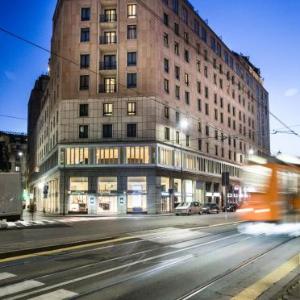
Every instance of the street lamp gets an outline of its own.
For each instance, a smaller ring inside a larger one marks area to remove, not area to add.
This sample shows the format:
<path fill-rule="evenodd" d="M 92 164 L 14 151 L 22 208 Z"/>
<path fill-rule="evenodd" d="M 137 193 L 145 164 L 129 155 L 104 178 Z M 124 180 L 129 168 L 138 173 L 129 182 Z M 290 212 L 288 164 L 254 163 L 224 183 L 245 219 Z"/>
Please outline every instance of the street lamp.
<path fill-rule="evenodd" d="M 181 140 L 180 142 L 181 164 L 181 201 L 183 201 L 183 146 Z M 182 119 L 179 124 L 180 129 L 182 130 L 186 130 L 188 128 L 189 124 L 187 120 L 188 119 Z"/>
<path fill-rule="evenodd" d="M 21 152 L 18 152 L 18 156 L 21 157 L 23 156 L 23 152 L 19 151 Z"/>
<path fill-rule="evenodd" d="M 255 155 L 254 154 L 254 149 L 252 148 L 251 149 L 250 148 L 248 152 L 249 156 Z"/>

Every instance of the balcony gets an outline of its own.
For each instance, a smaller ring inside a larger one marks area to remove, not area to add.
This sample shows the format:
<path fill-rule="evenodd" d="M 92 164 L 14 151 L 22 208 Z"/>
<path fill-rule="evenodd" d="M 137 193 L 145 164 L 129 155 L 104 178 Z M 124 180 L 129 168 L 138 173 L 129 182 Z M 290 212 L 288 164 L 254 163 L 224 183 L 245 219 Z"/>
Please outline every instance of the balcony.
<path fill-rule="evenodd" d="M 102 70 L 116 70 L 117 68 L 117 63 L 115 62 L 109 62 L 111 63 L 104 62 L 100 62 L 100 64 L 99 69 Z"/>
<path fill-rule="evenodd" d="M 100 44 L 103 45 L 116 44 L 117 42 L 117 36 L 100 36 Z"/>
<path fill-rule="evenodd" d="M 103 14 L 101 15 L 100 16 L 100 23 L 112 23 L 117 21 L 117 17 L 116 13 L 115 15 L 111 15 Z"/>
<path fill-rule="evenodd" d="M 117 85 L 115 84 L 108 85 L 100 84 L 99 87 L 99 93 L 104 93 L 109 94 L 118 92 L 117 91 Z"/>

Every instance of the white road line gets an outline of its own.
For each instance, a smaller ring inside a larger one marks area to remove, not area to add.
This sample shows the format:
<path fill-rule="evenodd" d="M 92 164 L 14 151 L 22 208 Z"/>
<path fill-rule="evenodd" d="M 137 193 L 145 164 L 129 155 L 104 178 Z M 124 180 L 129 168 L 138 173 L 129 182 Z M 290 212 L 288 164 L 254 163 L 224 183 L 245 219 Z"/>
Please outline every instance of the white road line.
<path fill-rule="evenodd" d="M 38 281 L 32 280 L 28 280 L 26 281 L 25 281 L 10 285 L 0 288 L 0 298 L 3 297 L 20 292 L 42 286 L 45 284 Z"/>
<path fill-rule="evenodd" d="M 0 273 L 0 281 L 3 280 L 11 278 L 16 277 L 16 275 L 9 273 L 3 272 L 5 273 Z"/>
<path fill-rule="evenodd" d="M 58 290 L 32 298 L 30 299 L 33 300 L 50 300 L 48 299 L 55 300 L 61 300 L 66 299 L 77 296 L 78 294 L 67 290 L 61 289 Z"/>
<path fill-rule="evenodd" d="M 170 255 L 175 254 L 206 245 L 207 245 L 235 237 L 242 235 L 238 233 L 233 235 L 221 238 L 220 239 L 207 242 L 190 246 L 185 248 L 180 249 L 157 255 L 122 265 L 90 274 L 70 280 L 63 282 L 58 283 L 51 286 L 48 286 L 44 288 L 30 292 L 25 293 L 14 296 L 10 298 L 7 298 L 7 300 L 13 300 L 22 298 L 38 293 L 46 291 L 64 286 L 92 278 L 109 273 L 115 271 L 130 267 L 136 265 L 146 262 L 154 260 L 158 258 L 162 258 Z"/>

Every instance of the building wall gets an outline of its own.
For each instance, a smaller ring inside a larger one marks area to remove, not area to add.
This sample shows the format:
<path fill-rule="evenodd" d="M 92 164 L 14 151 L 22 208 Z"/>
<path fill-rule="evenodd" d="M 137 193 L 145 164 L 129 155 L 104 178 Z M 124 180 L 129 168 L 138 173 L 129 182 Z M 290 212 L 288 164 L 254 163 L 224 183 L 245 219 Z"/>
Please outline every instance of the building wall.
<path fill-rule="evenodd" d="M 92 144 L 122 147 L 124 143 L 133 144 L 161 143 L 172 148 L 181 149 L 200 158 L 205 158 L 239 168 L 244 162 L 250 148 L 262 154 L 269 154 L 268 97 L 263 85 L 259 70 L 244 56 L 231 51 L 198 15 L 187 1 L 178 1 L 178 13 L 173 7 L 174 1 L 154 0 L 150 6 L 148 1 L 94 0 L 59 0 L 53 19 L 52 51 L 60 56 L 52 55 L 50 59 L 50 80 L 41 102 L 41 111 L 37 121 L 36 139 L 37 145 L 35 157 L 41 172 L 36 176 L 47 182 L 46 174 L 61 161 L 60 145 L 73 145 L 84 148 Z M 116 90 L 111 93 L 103 93 L 102 88 L 105 78 L 115 78 Z M 116 68 L 103 68 L 104 55 L 116 55 Z M 113 22 L 103 22 L 103 15 L 107 9 L 115 9 L 117 17 Z M 127 123 L 137 123 L 137 137 L 127 138 Z M 113 124 L 113 135 L 109 139 L 103 137 L 103 124 Z M 127 52 L 137 52 L 137 65 L 127 66 Z M 127 87 L 127 75 L 136 72 L 137 80 L 136 87 Z M 115 32 L 116 43 L 106 44 L 103 38 L 106 32 Z M 137 27 L 137 38 L 127 39 L 128 25 Z M 80 76 L 88 75 L 89 87 L 84 90 L 80 89 Z M 136 115 L 128 115 L 127 102 L 135 102 L 137 106 Z M 80 56 L 84 54 L 89 54 L 89 67 L 83 68 L 80 64 Z M 79 127 L 83 125 L 88 125 L 88 135 L 84 138 L 79 138 Z M 81 14 L 82 8 L 90 8 L 90 20 L 82 21 Z M 89 27 L 89 41 L 81 42 L 81 30 Z M 136 16 L 129 19 L 127 7 L 136 3 Z M 112 104 L 112 114 L 108 116 L 103 115 L 103 104 Z M 88 104 L 88 115 L 81 117 L 79 113 L 81 104 Z M 193 177 L 193 172 L 199 176 L 203 176 L 194 171 L 184 170 L 180 177 L 188 176 Z M 60 174 L 59 186 L 60 204 L 63 187 Z M 155 182 L 160 179 L 149 175 L 149 180 Z M 155 164 L 152 171 L 154 175 L 159 166 Z M 215 174 L 213 179 L 217 182 L 221 176 Z M 180 90 L 178 98 L 175 92 L 176 85 Z M 180 70 L 179 78 L 175 77 L 176 70 Z M 179 48 L 179 53 L 175 53 L 175 43 Z M 189 164 L 189 157 L 186 162 L 180 160 L 184 164 Z M 175 23 L 179 29 L 175 31 Z M 189 59 L 185 59 L 187 52 Z M 172 172 L 171 165 L 168 172 Z"/>

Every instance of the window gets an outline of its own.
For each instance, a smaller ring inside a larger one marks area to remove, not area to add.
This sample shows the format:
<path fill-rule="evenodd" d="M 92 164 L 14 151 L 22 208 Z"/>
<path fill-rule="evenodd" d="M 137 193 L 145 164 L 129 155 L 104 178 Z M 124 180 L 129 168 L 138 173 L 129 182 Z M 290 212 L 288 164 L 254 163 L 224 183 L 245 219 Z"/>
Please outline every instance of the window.
<path fill-rule="evenodd" d="M 208 69 L 206 65 L 204 68 L 204 75 L 207 79 L 208 77 Z"/>
<path fill-rule="evenodd" d="M 81 21 L 89 21 L 90 19 L 90 8 L 81 8 Z"/>
<path fill-rule="evenodd" d="M 127 76 L 127 88 L 136 88 L 137 86 L 137 73 L 128 73 Z"/>
<path fill-rule="evenodd" d="M 112 138 L 112 124 L 103 124 L 102 130 L 103 138 Z"/>
<path fill-rule="evenodd" d="M 201 62 L 198 60 L 196 64 L 197 66 L 197 71 L 200 72 L 201 72 Z"/>
<path fill-rule="evenodd" d="M 175 93 L 176 99 L 178 99 L 179 101 L 180 97 L 180 87 L 176 85 L 175 88 Z"/>
<path fill-rule="evenodd" d="M 189 51 L 185 49 L 184 53 L 184 57 L 186 62 L 189 62 L 190 58 L 189 55 Z"/>
<path fill-rule="evenodd" d="M 220 114 L 220 121 L 223 125 L 224 120 L 223 113 L 222 111 Z"/>
<path fill-rule="evenodd" d="M 89 110 L 88 105 L 89 104 L 80 104 L 79 109 L 79 116 L 82 117 L 87 117 L 88 115 Z"/>
<path fill-rule="evenodd" d="M 214 83 L 216 86 L 217 84 L 217 75 L 215 73 L 213 77 Z"/>
<path fill-rule="evenodd" d="M 186 135 L 186 146 L 189 147 L 190 145 L 190 136 L 188 135 Z"/>
<path fill-rule="evenodd" d="M 202 110 L 202 103 L 201 99 L 198 99 L 198 111 L 201 112 Z"/>
<path fill-rule="evenodd" d="M 202 133 L 202 123 L 200 122 L 198 122 L 198 132 Z"/>
<path fill-rule="evenodd" d="M 201 86 L 201 82 L 198 81 L 197 84 L 197 91 L 200 95 L 202 91 Z"/>
<path fill-rule="evenodd" d="M 128 52 L 127 55 L 127 66 L 136 66 L 137 62 L 137 53 L 135 52 Z"/>
<path fill-rule="evenodd" d="M 217 104 L 217 94 L 215 92 L 214 97 L 214 104 L 218 105 Z"/>
<path fill-rule="evenodd" d="M 127 7 L 127 14 L 128 18 L 136 18 L 137 14 L 137 9 L 136 4 L 129 4 Z"/>
<path fill-rule="evenodd" d="M 184 39 L 187 44 L 189 43 L 189 34 L 186 32 L 184 32 Z"/>
<path fill-rule="evenodd" d="M 137 126 L 134 122 L 134 124 L 127 124 L 127 137 L 136 137 L 137 135 Z"/>
<path fill-rule="evenodd" d="M 184 7 L 182 7 L 182 14 L 183 20 L 187 25 L 188 23 L 188 10 Z"/>
<path fill-rule="evenodd" d="M 206 48 L 204 51 L 204 57 L 205 61 L 208 61 L 208 52 Z"/>
<path fill-rule="evenodd" d="M 165 118 L 169 119 L 169 107 L 165 106 L 164 109 L 164 114 Z"/>
<path fill-rule="evenodd" d="M 65 156 L 66 158 L 66 165 L 77 165 L 81 164 L 86 165 L 90 162 L 88 160 L 89 156 L 89 153 L 88 148 L 66 148 Z"/>
<path fill-rule="evenodd" d="M 205 87 L 205 96 L 208 100 L 209 96 L 209 92 L 208 87 Z"/>
<path fill-rule="evenodd" d="M 89 88 L 89 75 L 81 75 L 80 78 L 80 90 L 88 90 Z"/>
<path fill-rule="evenodd" d="M 80 57 L 80 68 L 83 69 L 89 68 L 90 64 L 90 55 L 88 54 L 81 54 Z"/>
<path fill-rule="evenodd" d="M 115 44 L 117 42 L 117 38 L 116 33 L 115 31 L 106 31 L 105 33 L 104 31 L 104 36 L 101 36 L 100 39 L 100 43 L 103 44 Z"/>
<path fill-rule="evenodd" d="M 166 127 L 165 128 L 164 132 L 165 138 L 165 140 L 170 140 L 170 128 Z"/>
<path fill-rule="evenodd" d="M 177 42 L 175 42 L 174 47 L 174 53 L 179 56 L 179 43 Z"/>
<path fill-rule="evenodd" d="M 164 80 L 164 89 L 166 93 L 169 93 L 169 80 L 165 79 Z"/>
<path fill-rule="evenodd" d="M 136 102 L 128 102 L 127 105 L 127 114 L 131 116 L 134 115 L 136 115 L 137 111 L 136 113 Z"/>
<path fill-rule="evenodd" d="M 185 73 L 185 77 L 184 75 L 185 81 L 185 83 L 188 87 L 190 82 L 189 79 L 189 74 Z"/>
<path fill-rule="evenodd" d="M 103 116 L 112 116 L 113 114 L 113 104 L 111 103 L 103 103 Z"/>
<path fill-rule="evenodd" d="M 90 40 L 90 29 L 88 28 L 81 28 L 81 34 L 80 41 L 83 42 L 89 42 Z"/>
<path fill-rule="evenodd" d="M 150 147 L 145 146 L 147 147 L 126 147 L 126 163 L 129 164 L 149 164 L 150 162 Z M 140 178 L 138 177 L 128 177 L 128 185 L 131 184 L 130 185 L 127 190 L 134 190 L 136 189 L 140 191 L 143 187 L 138 184 L 143 184 L 137 180 L 136 179 L 136 178 Z M 130 183 L 130 182 L 129 181 L 134 179 L 135 178 L 135 180 Z M 146 178 L 144 178 L 144 181 L 146 185 Z M 145 185 L 144 190 L 146 190 L 146 186 Z"/>
<path fill-rule="evenodd" d="M 175 116 L 176 121 L 176 125 L 179 125 L 180 121 L 180 114 L 177 110 Z"/>
<path fill-rule="evenodd" d="M 88 138 L 88 125 L 79 125 L 79 138 Z"/>
<path fill-rule="evenodd" d="M 136 39 L 137 37 L 137 26 L 135 25 L 128 25 L 127 28 L 127 39 Z"/>
<path fill-rule="evenodd" d="M 178 80 L 180 80 L 180 67 L 176 66 L 175 67 L 175 78 Z"/>
<path fill-rule="evenodd" d="M 218 119 L 218 110 L 216 109 L 214 109 L 214 115 L 216 122 Z"/>
<path fill-rule="evenodd" d="M 198 150 L 201 151 L 202 151 L 202 139 L 198 139 Z"/>
<path fill-rule="evenodd" d="M 105 78 L 104 81 L 104 86 L 103 91 L 106 93 L 115 93 L 116 91 L 116 78 Z"/>
<path fill-rule="evenodd" d="M 175 34 L 179 36 L 179 24 L 178 23 L 174 23 L 174 30 Z"/>
<path fill-rule="evenodd" d="M 164 19 L 164 24 L 167 26 L 169 26 L 169 16 L 165 13 L 164 12 L 163 21 Z"/>
<path fill-rule="evenodd" d="M 96 151 L 96 164 L 100 165 L 105 164 L 111 165 L 112 164 L 117 164 L 119 163 L 120 151 L 118 148 L 97 148 Z M 104 186 L 103 188 L 99 187 L 99 185 L 98 183 L 99 190 L 105 191 L 105 190 Z M 111 187 L 112 186 L 112 182 L 109 183 L 111 184 L 107 184 L 107 187 Z M 117 177 L 115 183 L 116 185 L 117 183 Z M 113 190 L 117 190 L 116 186 Z M 106 180 L 109 178 L 105 177 L 105 181 Z M 104 177 L 102 183 L 103 185 L 104 181 Z"/>
<path fill-rule="evenodd" d="M 207 124 L 206 127 L 206 132 L 205 130 L 206 136 L 207 136 L 211 135 L 210 134 L 209 126 Z"/>
<path fill-rule="evenodd" d="M 176 143 L 179 144 L 180 144 L 180 135 L 179 131 L 176 131 Z"/>
<path fill-rule="evenodd" d="M 190 93 L 187 91 L 185 91 L 185 101 L 188 106 L 190 103 Z"/>
<path fill-rule="evenodd" d="M 169 73 L 169 60 L 165 58 L 164 61 L 164 71 L 167 73 Z"/>
<path fill-rule="evenodd" d="M 167 33 L 164 33 L 163 37 L 164 45 L 165 47 L 169 47 L 169 37 Z"/>
<path fill-rule="evenodd" d="M 179 12 L 179 0 L 173 0 L 173 10 L 177 15 Z"/>
<path fill-rule="evenodd" d="M 205 113 L 208 117 L 209 113 L 209 107 L 208 103 L 205 103 Z"/>
<path fill-rule="evenodd" d="M 101 22 L 115 22 L 117 20 L 117 16 L 116 9 L 105 9 L 104 14 L 105 15 L 101 16 Z"/>
<path fill-rule="evenodd" d="M 215 130 L 215 140 L 218 140 L 219 135 L 218 134 L 218 130 Z"/>
<path fill-rule="evenodd" d="M 116 55 L 104 55 L 103 59 L 104 59 L 103 63 L 101 63 L 101 68 L 105 70 L 111 70 L 116 69 Z"/>

